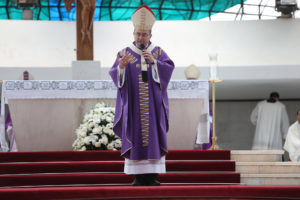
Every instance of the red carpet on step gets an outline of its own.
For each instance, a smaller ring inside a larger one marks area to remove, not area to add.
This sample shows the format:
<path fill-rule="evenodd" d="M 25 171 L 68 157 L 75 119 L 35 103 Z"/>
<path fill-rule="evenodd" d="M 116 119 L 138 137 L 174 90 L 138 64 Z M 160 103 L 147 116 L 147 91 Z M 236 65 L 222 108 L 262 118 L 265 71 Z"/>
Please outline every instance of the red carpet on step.
<path fill-rule="evenodd" d="M 15 186 L 38 186 L 69 185 L 73 185 L 114 184 L 126 184 L 128 185 L 132 183 L 134 178 L 133 176 L 128 176 L 123 173 L 110 173 L 100 174 L 102 173 L 94 174 L 89 173 L 87 174 L 41 174 L 19 175 L 4 175 L 0 176 L 0 187 Z M 240 176 L 239 173 L 168 173 L 164 174 L 160 174 L 157 179 L 163 184 L 174 184 L 178 183 L 189 184 L 208 184 L 212 183 L 217 184 L 217 183 L 224 184 L 222 183 L 230 184 L 238 184 L 240 180 Z"/>
<path fill-rule="evenodd" d="M 239 173 L 235 173 L 235 162 L 230 160 L 230 151 L 226 150 L 207 151 L 195 150 L 170 150 L 166 161 L 167 173 L 158 175 L 158 179 L 162 184 L 162 186 L 143 186 L 139 187 L 129 186 L 134 177 L 125 175 L 123 171 L 124 160 L 120 156 L 120 151 L 94 151 L 82 152 L 66 151 L 44 152 L 26 152 L 0 153 L 0 199 L 7 200 L 11 199 L 16 200 L 34 200 L 101 199 L 171 199 L 175 200 L 184 199 L 238 199 L 242 200 L 251 199 L 262 199 L 266 198 L 271 199 L 300 199 L 300 186 L 253 186 L 237 185 L 240 181 L 240 177 Z"/>
<path fill-rule="evenodd" d="M 138 187 L 128 186 L 83 187 L 58 187 L 36 188 L 4 188 L 0 189 L 0 195 L 1 199 L 6 200 L 12 199 L 17 200 L 33 200 L 72 199 L 124 199 L 133 198 L 137 199 L 150 198 L 162 199 L 167 198 L 180 199 L 180 197 L 185 197 L 211 198 L 233 199 L 236 198 L 255 198 L 257 197 L 275 199 L 279 198 L 283 199 L 296 198 L 300 198 L 300 193 L 299 186 L 251 186 L 232 185 L 228 186 L 156 186 L 148 187 L 142 186 Z"/>
<path fill-rule="evenodd" d="M 119 161 L 124 160 L 120 155 L 120 151 L 60 151 L 45 151 L 41 152 L 0 152 L 0 162 L 32 162 L 65 161 Z M 230 160 L 230 150 L 169 150 L 166 160 Z"/>
<path fill-rule="evenodd" d="M 39 173 L 57 173 L 80 172 L 122 172 L 124 167 L 124 161 L 102 162 L 91 162 L 85 161 L 87 162 L 44 162 L 22 163 L 0 163 L 0 174 L 16 174 Z M 235 171 L 235 161 L 195 161 L 167 161 L 166 164 L 167 171 Z"/>

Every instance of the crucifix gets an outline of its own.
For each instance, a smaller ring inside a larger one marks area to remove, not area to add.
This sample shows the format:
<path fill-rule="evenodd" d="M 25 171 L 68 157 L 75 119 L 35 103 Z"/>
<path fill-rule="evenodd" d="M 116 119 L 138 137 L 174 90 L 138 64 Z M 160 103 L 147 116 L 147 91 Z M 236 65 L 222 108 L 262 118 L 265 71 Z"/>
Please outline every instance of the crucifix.
<path fill-rule="evenodd" d="M 76 0 L 76 25 L 77 51 L 77 60 L 93 60 L 93 23 L 94 13 L 96 6 L 96 0 Z M 68 12 L 72 9 L 72 4 L 75 0 L 64 0 L 65 2 L 65 6 Z"/>

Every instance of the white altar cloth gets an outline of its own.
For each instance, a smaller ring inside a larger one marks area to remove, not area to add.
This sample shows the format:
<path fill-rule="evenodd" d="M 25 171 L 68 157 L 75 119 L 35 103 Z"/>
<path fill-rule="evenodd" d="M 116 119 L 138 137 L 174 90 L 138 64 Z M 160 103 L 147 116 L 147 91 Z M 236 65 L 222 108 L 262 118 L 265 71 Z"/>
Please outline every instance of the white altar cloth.
<path fill-rule="evenodd" d="M 115 99 L 117 89 L 111 80 L 28 80 L 24 81 L 14 80 L 4 80 L 2 86 L 2 93 L 0 123 L 0 137 L 1 151 L 9 151 L 8 142 L 6 140 L 4 124 L 5 106 L 3 105 L 8 103 L 9 99 L 103 99 L 101 98 Z M 208 81 L 190 80 L 172 80 L 168 86 L 168 93 L 169 99 L 203 99 L 204 102 L 201 111 L 201 116 L 208 116 L 209 110 L 209 85 Z M 202 134 L 199 138 L 204 144 L 209 138 L 209 129 L 207 128 L 207 134 Z"/>

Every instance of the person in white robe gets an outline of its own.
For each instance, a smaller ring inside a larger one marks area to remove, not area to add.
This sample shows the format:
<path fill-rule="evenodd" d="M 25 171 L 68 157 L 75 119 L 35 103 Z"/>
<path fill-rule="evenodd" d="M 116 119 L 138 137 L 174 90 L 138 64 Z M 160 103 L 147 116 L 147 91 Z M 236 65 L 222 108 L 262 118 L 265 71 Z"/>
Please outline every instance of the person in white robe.
<path fill-rule="evenodd" d="M 299 162 L 300 160 L 300 108 L 297 112 L 297 121 L 294 123 L 289 127 L 286 139 L 284 146 L 284 149 L 289 153 L 289 157 L 292 162 Z"/>
<path fill-rule="evenodd" d="M 269 99 L 259 102 L 254 109 L 251 114 L 251 121 L 256 127 L 252 148 L 252 150 L 281 150 L 283 145 L 282 146 L 282 141 L 285 137 L 287 133 L 289 126 L 289 121 L 285 105 L 279 101 L 279 94 L 276 92 L 272 92 Z"/>

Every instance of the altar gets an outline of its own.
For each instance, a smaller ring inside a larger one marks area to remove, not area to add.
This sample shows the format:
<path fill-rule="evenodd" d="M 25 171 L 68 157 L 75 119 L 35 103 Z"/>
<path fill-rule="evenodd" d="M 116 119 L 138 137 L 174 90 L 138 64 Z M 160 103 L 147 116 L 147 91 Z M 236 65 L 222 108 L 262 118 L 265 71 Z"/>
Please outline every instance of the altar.
<path fill-rule="evenodd" d="M 19 151 L 47 151 L 72 150 L 72 144 L 76 138 L 75 130 L 77 129 L 81 122 L 85 113 L 89 111 L 97 102 L 103 102 L 110 106 L 114 106 L 117 89 L 114 85 L 112 81 L 106 80 L 58 80 L 46 80 L 22 81 L 8 80 L 3 82 L 2 89 L 1 122 L 4 123 L 5 103 L 9 105 L 10 112 L 12 120 L 16 143 Z M 168 91 L 170 110 L 170 126 L 168 134 L 168 149 L 193 149 L 197 134 L 197 129 L 202 133 L 198 137 L 198 141 L 208 141 L 209 124 L 208 120 L 209 106 L 209 85 L 208 81 L 189 80 L 171 81 L 168 86 Z M 2 151 L 9 151 L 9 145 L 3 124 L 0 126 L 0 138 Z M 199 123 L 201 123 L 200 129 L 197 128 Z"/>

